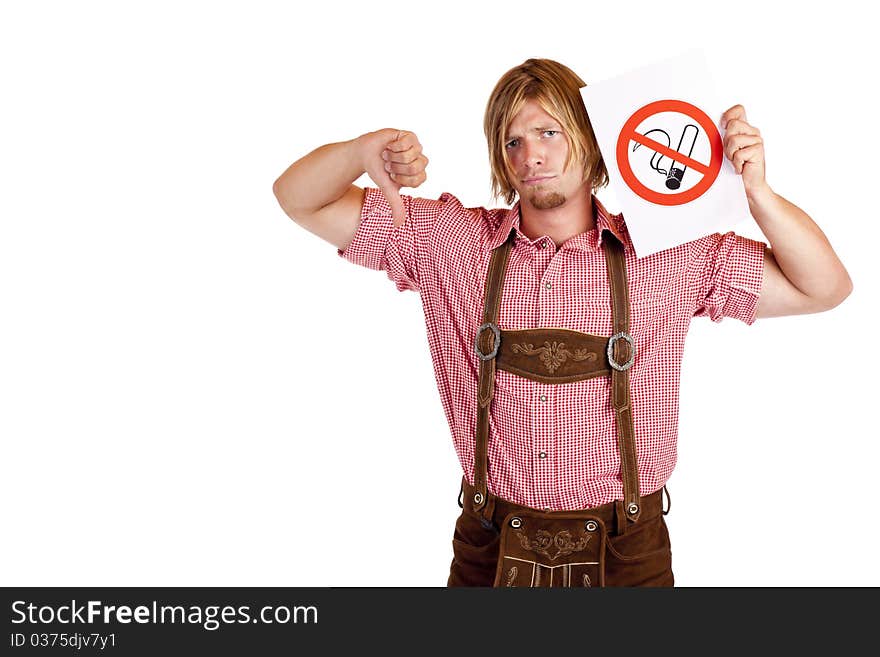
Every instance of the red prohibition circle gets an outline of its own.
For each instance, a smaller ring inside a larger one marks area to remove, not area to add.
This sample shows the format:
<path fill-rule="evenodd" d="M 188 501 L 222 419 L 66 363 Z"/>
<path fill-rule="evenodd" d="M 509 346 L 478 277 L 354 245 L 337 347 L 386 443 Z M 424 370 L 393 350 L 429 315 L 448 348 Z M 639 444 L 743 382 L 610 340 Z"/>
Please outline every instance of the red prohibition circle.
<path fill-rule="evenodd" d="M 616 152 L 618 168 L 624 180 L 633 192 L 648 201 L 659 205 L 672 206 L 684 204 L 694 200 L 706 192 L 711 186 L 719 174 L 723 158 L 721 136 L 710 117 L 697 107 L 684 101 L 668 99 L 652 102 L 636 111 L 625 123 L 618 139 Z M 649 188 L 639 181 L 633 172 L 629 162 L 628 147 L 637 126 L 650 116 L 663 112 L 677 112 L 687 115 L 701 125 L 711 142 L 711 159 L 708 165 L 702 165 L 706 170 L 698 183 L 686 191 L 670 194 L 661 193 Z"/>

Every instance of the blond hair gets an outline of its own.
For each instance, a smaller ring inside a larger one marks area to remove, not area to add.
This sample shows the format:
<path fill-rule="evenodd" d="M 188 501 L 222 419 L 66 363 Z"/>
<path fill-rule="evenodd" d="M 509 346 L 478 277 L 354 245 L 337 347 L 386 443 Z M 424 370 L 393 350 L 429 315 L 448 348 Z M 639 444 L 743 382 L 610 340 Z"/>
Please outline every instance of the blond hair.
<path fill-rule="evenodd" d="M 608 184 L 608 174 L 582 99 L 580 88 L 587 85 L 571 69 L 553 60 L 532 58 L 503 74 L 491 93 L 484 116 L 484 132 L 486 136 L 490 163 L 492 192 L 495 198 L 502 198 L 511 205 L 517 195 L 512 182 L 515 177 L 505 146 L 506 133 L 513 118 L 528 100 L 536 100 L 544 110 L 561 124 L 568 139 L 569 149 L 564 167 L 566 171 L 573 158 L 583 164 L 585 180 L 595 189 Z"/>

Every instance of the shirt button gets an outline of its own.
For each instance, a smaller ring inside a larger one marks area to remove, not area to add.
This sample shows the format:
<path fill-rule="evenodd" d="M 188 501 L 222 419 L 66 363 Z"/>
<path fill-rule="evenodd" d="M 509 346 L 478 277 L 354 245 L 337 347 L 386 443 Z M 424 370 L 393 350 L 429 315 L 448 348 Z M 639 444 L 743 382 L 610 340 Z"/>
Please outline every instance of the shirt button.
<path fill-rule="evenodd" d="M 545 285 L 545 286 L 547 289 L 551 289 L 552 288 L 552 284 L 549 282 L 548 281 Z"/>
<path fill-rule="evenodd" d="M 541 394 L 539 398 L 542 402 L 546 401 L 547 399 L 546 395 Z"/>
<path fill-rule="evenodd" d="M 546 458 L 547 455 L 546 452 L 542 451 L 540 451 L 538 455 L 540 459 L 542 459 Z"/>
<path fill-rule="evenodd" d="M 538 244 L 539 248 L 544 249 L 546 246 L 546 242 L 547 241 L 543 240 Z"/>

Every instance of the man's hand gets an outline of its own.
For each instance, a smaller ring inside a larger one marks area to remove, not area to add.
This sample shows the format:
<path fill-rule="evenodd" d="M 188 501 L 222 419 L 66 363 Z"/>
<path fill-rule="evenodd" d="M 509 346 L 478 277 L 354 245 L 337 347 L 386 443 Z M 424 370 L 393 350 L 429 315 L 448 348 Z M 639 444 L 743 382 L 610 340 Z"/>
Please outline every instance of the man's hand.
<path fill-rule="evenodd" d="M 742 105 L 735 105 L 726 111 L 721 118 L 721 127 L 726 130 L 723 140 L 723 149 L 725 154 L 731 161 L 737 173 L 741 174 L 747 196 L 770 189 L 765 180 L 765 157 L 763 143 L 759 130 L 747 123 L 745 110 Z"/>
<path fill-rule="evenodd" d="M 428 159 L 422 152 L 422 146 L 413 132 L 390 129 L 383 129 L 378 131 L 364 134 L 357 138 L 361 149 L 363 168 L 369 176 L 383 193 L 391 206 L 394 226 L 401 226 L 405 220 L 405 210 L 398 191 L 402 187 L 416 187 L 425 182 Z"/>

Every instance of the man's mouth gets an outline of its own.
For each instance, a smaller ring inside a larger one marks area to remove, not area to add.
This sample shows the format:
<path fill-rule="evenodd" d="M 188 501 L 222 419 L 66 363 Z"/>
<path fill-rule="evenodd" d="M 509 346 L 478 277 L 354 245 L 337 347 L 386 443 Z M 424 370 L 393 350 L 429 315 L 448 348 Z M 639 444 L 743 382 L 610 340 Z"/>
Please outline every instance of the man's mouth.
<path fill-rule="evenodd" d="M 553 178 L 555 176 L 539 176 L 541 177 L 528 178 L 523 180 L 523 183 L 529 185 L 537 184 Z"/>

